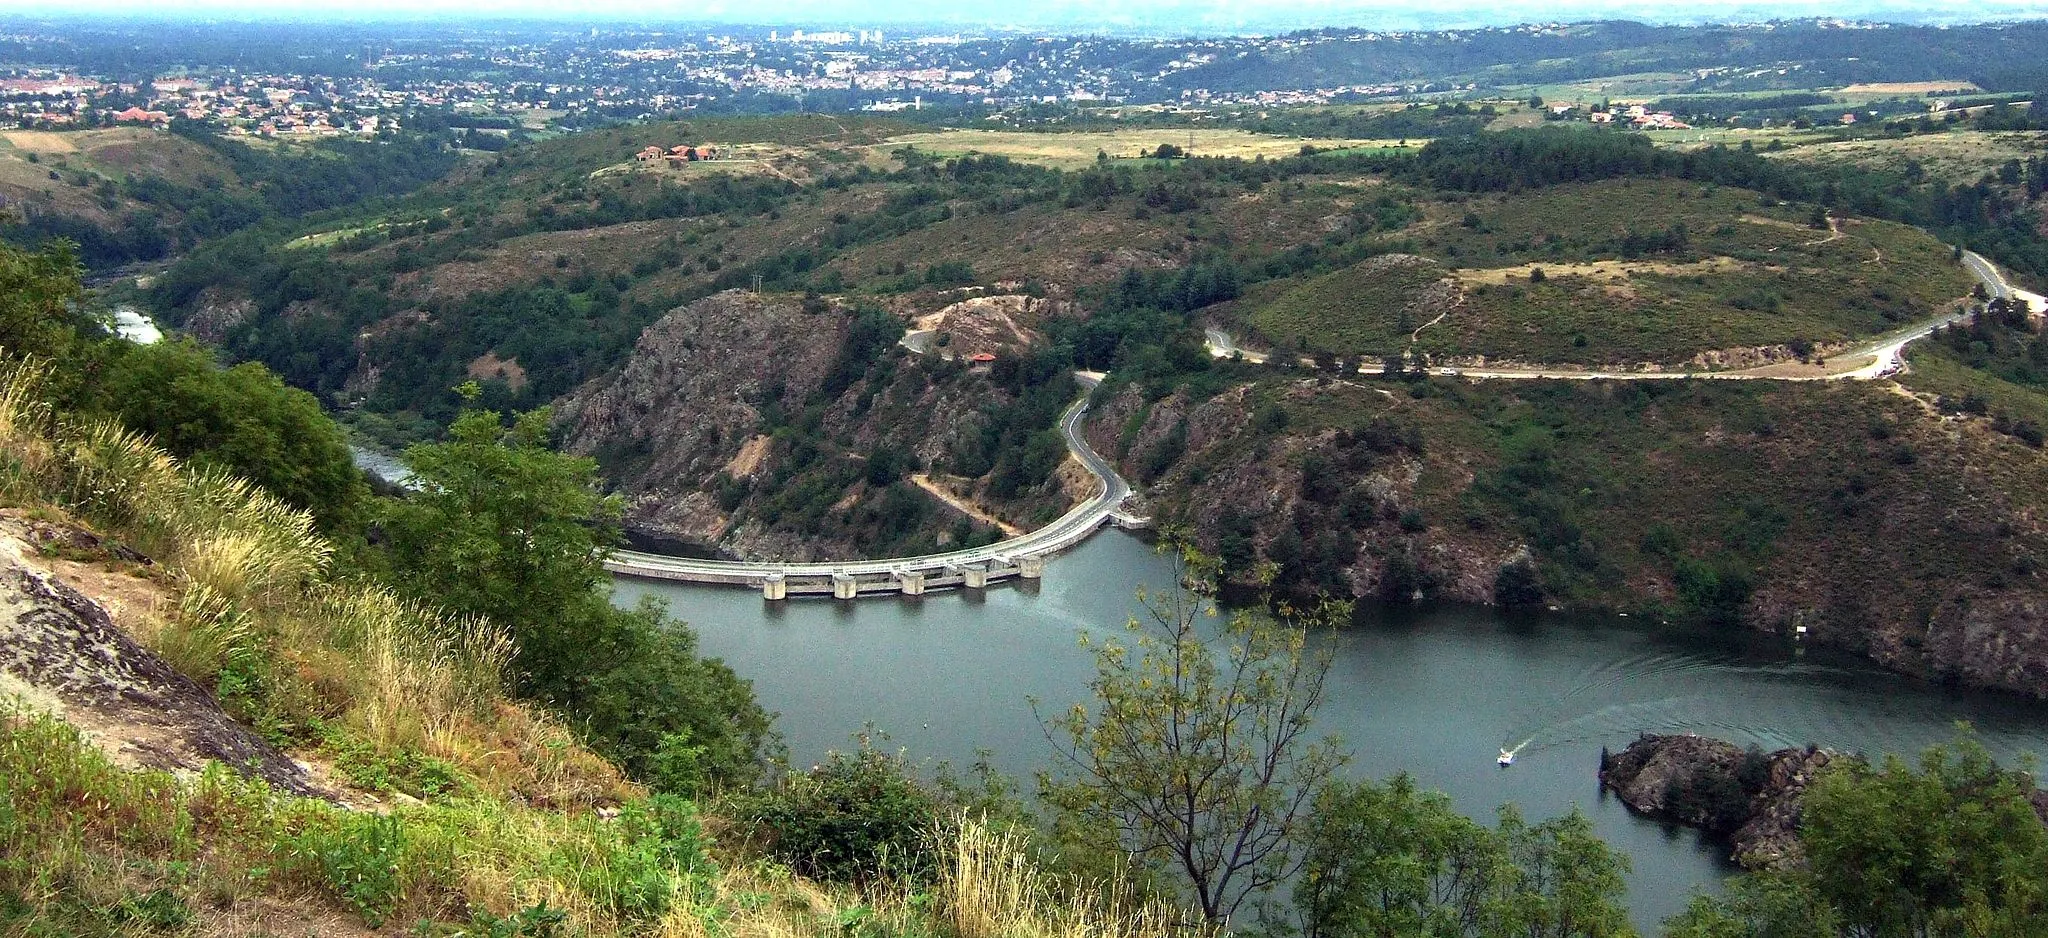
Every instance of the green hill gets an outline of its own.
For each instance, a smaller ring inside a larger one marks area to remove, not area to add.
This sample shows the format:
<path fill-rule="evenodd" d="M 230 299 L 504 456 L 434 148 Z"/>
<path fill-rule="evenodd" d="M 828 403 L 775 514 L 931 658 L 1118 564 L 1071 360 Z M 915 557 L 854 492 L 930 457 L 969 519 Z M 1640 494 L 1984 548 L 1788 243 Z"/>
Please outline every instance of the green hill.
<path fill-rule="evenodd" d="M 1413 349 L 1438 358 L 1581 364 L 1684 364 L 1707 352 L 1776 346 L 1825 351 L 1929 317 L 1967 293 L 1973 283 L 1942 242 L 1911 227 L 1867 219 L 1824 221 L 1815 228 L 1813 216 L 1750 191 L 1664 179 L 1612 181 L 1429 205 L 1425 221 L 1401 232 L 1414 251 L 1436 261 L 1434 269 L 1373 261 L 1305 283 L 1235 314 L 1256 334 L 1342 355 L 1398 355 L 1418 327 Z"/>

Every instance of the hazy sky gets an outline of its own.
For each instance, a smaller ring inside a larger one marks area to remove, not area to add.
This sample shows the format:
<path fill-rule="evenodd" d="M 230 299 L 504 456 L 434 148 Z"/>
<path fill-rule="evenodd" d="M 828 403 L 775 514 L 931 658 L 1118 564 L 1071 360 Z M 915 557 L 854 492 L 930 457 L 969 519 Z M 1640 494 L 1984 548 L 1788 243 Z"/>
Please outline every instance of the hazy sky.
<path fill-rule="evenodd" d="M 1165 32 L 1221 32 L 1320 25 L 1358 25 L 1391 28 L 1617 18 L 1662 22 L 1686 22 L 1824 16 L 1912 21 L 1955 22 L 2048 16 L 2048 0 L 1991 0 L 1982 4 L 1934 0 L 1578 0 L 1533 4 L 1504 4 L 1462 0 L 1250 0 L 978 0 L 707 0 L 689 3 L 656 0 L 351 0 L 344 4 L 314 0 L 158 0 L 142 6 L 129 0 L 0 0 L 0 13 L 166 15 L 343 20 L 400 17 L 497 17 L 852 26 L 948 22 L 977 27 L 1139 28 Z"/>

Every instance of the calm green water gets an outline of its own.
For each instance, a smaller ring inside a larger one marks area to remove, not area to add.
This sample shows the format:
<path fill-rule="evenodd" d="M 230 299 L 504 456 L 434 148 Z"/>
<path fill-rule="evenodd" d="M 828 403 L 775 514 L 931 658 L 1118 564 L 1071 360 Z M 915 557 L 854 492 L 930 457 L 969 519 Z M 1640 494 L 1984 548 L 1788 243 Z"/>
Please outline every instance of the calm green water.
<path fill-rule="evenodd" d="M 1716 641 L 1625 619 L 1510 618 L 1482 608 L 1439 608 L 1422 612 L 1362 610 L 1355 628 L 1331 637 L 1337 657 L 1322 725 L 1341 735 L 1356 757 L 1349 771 L 1377 777 L 1403 770 L 1451 794 L 1461 809 L 1485 820 L 1501 802 L 1514 801 L 1533 819 L 1582 808 L 1607 840 L 1633 857 L 1630 902 L 1640 925 L 1651 926 L 1730 873 L 1718 847 L 1685 830 L 1638 818 L 1598 790 L 1595 771 L 1601 746 L 1622 747 L 1639 732 L 1689 731 L 1772 747 L 1816 743 L 1845 749 L 1908 751 L 1949 738 L 1954 720 L 1972 720 L 2000 754 L 2048 753 L 2048 706 L 1925 688 L 1852 662 L 1795 652 L 1774 642 Z M 998 767 L 1024 777 L 1047 761 L 1050 751 L 1026 698 L 1058 709 L 1082 698 L 1093 667 L 1075 639 L 1082 630 L 1116 629 L 1134 610 L 1133 589 L 1170 583 L 1167 565 L 1138 538 L 1107 530 L 1051 562 L 1040 585 L 931 595 L 918 600 L 798 600 L 770 605 L 749 591 L 623 580 L 616 587 L 620 603 L 659 595 L 701 635 L 703 648 L 752 680 L 798 761 L 812 761 L 871 724 L 916 757 L 971 763 L 978 748 L 993 750 Z M 1493 764 L 1498 747 L 1527 741 L 1516 764 L 1505 771 Z"/>

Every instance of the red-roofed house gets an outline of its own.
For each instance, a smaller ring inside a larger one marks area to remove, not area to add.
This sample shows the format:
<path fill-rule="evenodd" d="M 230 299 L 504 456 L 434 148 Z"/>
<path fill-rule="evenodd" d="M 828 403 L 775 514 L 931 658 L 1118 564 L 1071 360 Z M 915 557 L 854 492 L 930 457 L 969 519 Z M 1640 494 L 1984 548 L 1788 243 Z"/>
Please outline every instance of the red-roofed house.
<path fill-rule="evenodd" d="M 145 111 L 138 107 L 131 107 L 114 115 L 114 120 L 118 122 L 160 124 L 168 122 L 169 116 L 165 112 L 157 111 Z"/>

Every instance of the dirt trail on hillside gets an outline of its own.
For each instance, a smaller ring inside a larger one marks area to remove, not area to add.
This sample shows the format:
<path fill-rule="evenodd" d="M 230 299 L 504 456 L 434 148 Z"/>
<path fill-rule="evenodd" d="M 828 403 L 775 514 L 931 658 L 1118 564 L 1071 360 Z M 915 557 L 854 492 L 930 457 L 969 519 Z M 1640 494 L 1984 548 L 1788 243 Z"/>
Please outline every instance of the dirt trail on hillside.
<path fill-rule="evenodd" d="M 1027 533 L 1024 529 L 1002 520 L 978 506 L 956 495 L 926 475 L 921 473 L 910 476 L 910 480 L 921 489 L 956 510 L 974 519 L 998 528 L 1009 538 Z"/>

